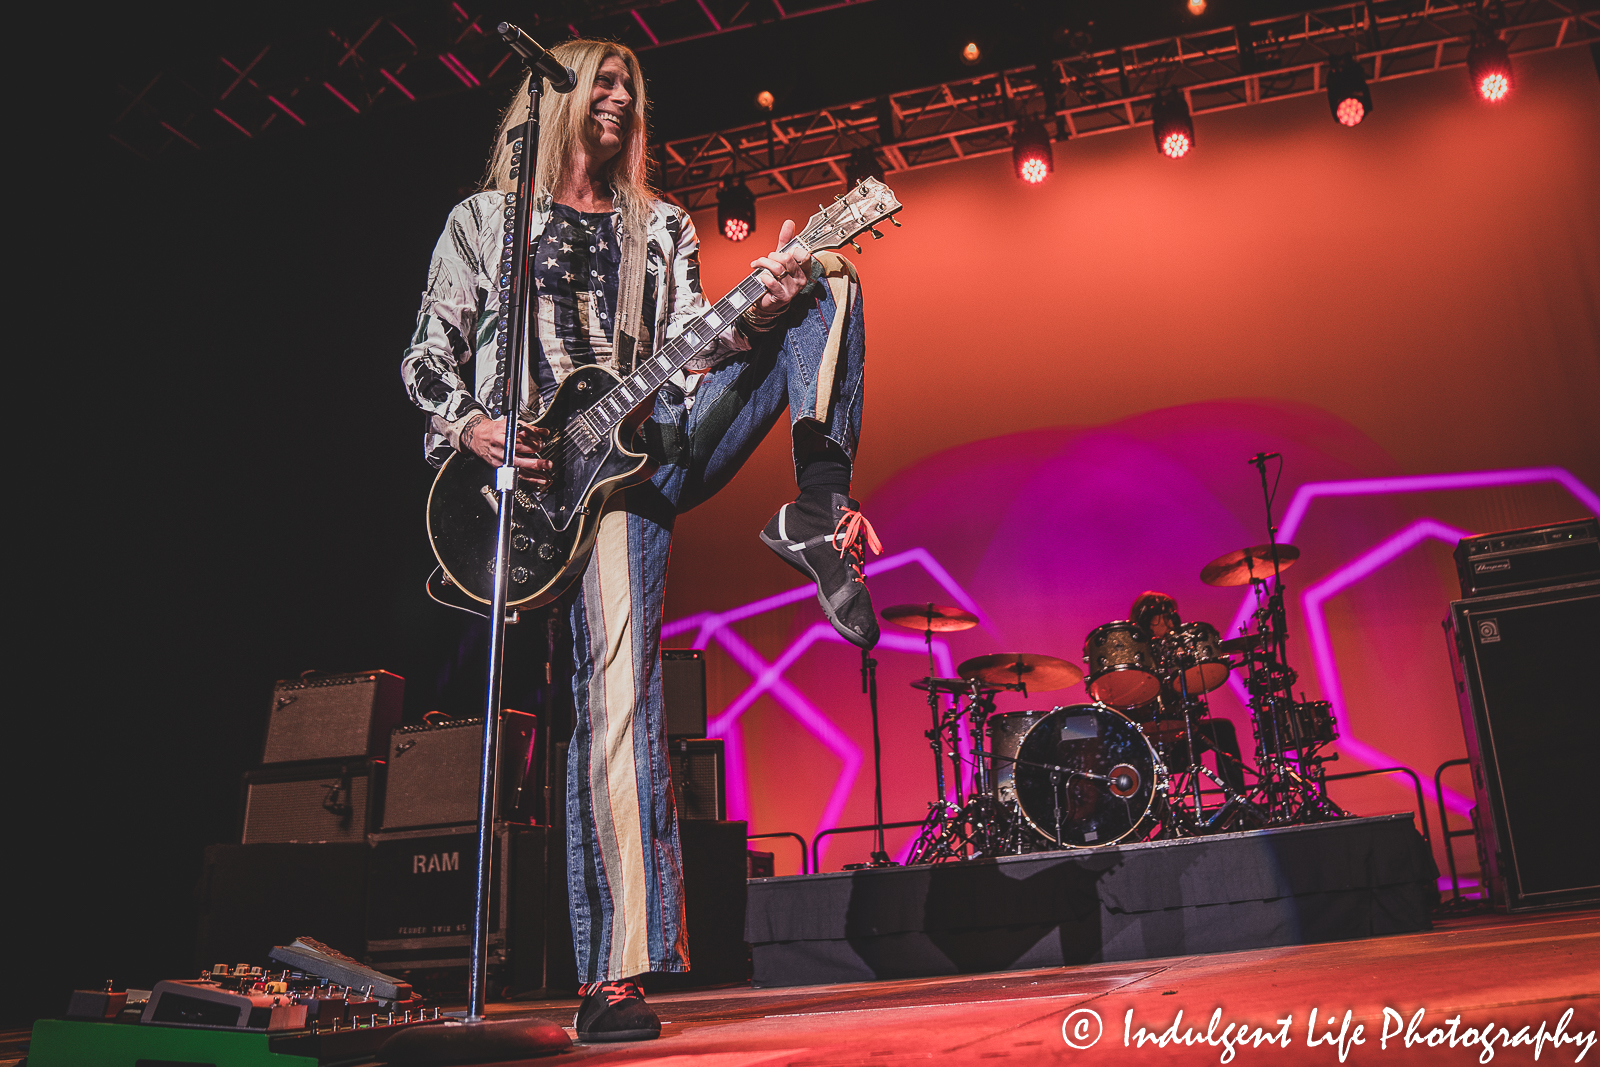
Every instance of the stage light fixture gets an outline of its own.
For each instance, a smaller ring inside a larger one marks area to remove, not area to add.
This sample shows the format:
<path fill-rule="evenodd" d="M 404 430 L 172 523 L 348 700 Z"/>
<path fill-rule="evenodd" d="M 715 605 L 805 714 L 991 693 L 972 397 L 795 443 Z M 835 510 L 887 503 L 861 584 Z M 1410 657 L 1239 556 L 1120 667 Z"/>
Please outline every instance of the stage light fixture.
<path fill-rule="evenodd" d="M 1207 6 L 1206 0 L 1187 0 L 1187 7 L 1190 14 L 1196 16 L 1203 14 Z"/>
<path fill-rule="evenodd" d="M 719 229 L 724 237 L 733 242 L 744 241 L 755 230 L 755 198 L 741 177 L 734 176 L 724 180 L 717 194 Z"/>
<path fill-rule="evenodd" d="M 975 65 L 982 59 L 982 50 L 976 41 L 968 41 L 961 50 L 960 57 L 963 63 L 967 65 Z"/>
<path fill-rule="evenodd" d="M 1350 127 L 1360 124 L 1373 108 L 1369 87 L 1360 63 L 1351 56 L 1345 56 L 1330 63 L 1328 74 L 1328 100 L 1331 113 L 1340 124 Z"/>
<path fill-rule="evenodd" d="M 1467 66 L 1474 88 L 1483 99 L 1490 102 L 1498 102 L 1506 97 L 1514 86 L 1513 71 L 1506 44 L 1496 34 L 1486 32 L 1476 34 L 1467 56 Z"/>
<path fill-rule="evenodd" d="M 862 147 L 853 151 L 847 160 L 844 167 L 845 178 L 847 186 L 853 187 L 862 180 L 869 177 L 882 181 L 885 174 L 884 168 L 877 158 L 875 150 L 870 147 Z"/>
<path fill-rule="evenodd" d="M 1045 180 L 1053 170 L 1053 150 L 1049 135 L 1043 124 L 1036 121 L 1028 120 L 1017 123 L 1013 137 L 1013 163 L 1018 178 L 1029 184 L 1037 185 Z"/>
<path fill-rule="evenodd" d="M 775 104 L 775 97 L 770 91 L 762 90 L 756 96 L 756 104 L 760 110 L 770 112 L 774 110 Z"/>
<path fill-rule="evenodd" d="M 1172 159 L 1183 158 L 1195 145 L 1195 136 L 1193 122 L 1185 99 L 1179 91 L 1162 91 L 1152 104 L 1152 120 L 1155 143 L 1158 151 Z"/>

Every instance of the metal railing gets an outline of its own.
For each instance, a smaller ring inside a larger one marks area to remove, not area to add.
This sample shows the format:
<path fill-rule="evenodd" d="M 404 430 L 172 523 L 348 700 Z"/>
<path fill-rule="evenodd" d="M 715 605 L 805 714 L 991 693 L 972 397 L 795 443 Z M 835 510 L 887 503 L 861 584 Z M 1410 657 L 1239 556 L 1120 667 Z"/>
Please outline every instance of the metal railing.
<path fill-rule="evenodd" d="M 1348 779 L 1379 774 L 1402 773 L 1410 777 L 1414 785 L 1417 803 L 1417 809 L 1422 825 L 1422 836 L 1431 849 L 1431 832 L 1421 780 L 1414 770 L 1403 765 L 1385 768 L 1380 768 L 1326 775 L 1324 781 L 1330 781 Z"/>
<path fill-rule="evenodd" d="M 1434 777 L 1435 792 L 1438 804 L 1441 832 L 1452 888 L 1452 901 L 1462 899 L 1459 877 L 1454 855 L 1453 838 L 1472 835 L 1476 832 L 1476 825 L 1460 830 L 1449 830 L 1447 812 L 1442 793 L 1442 773 L 1451 766 L 1470 765 L 1470 760 L 1466 758 L 1443 761 L 1436 770 Z"/>
<path fill-rule="evenodd" d="M 811 845 L 811 869 L 813 873 L 821 873 L 818 861 L 818 847 L 824 837 L 839 834 L 877 831 L 880 827 L 876 824 L 831 828 L 818 832 Z M 883 830 L 921 826 L 925 820 L 916 820 L 882 824 Z"/>
<path fill-rule="evenodd" d="M 807 867 L 808 846 L 804 837 L 798 833 L 785 831 L 758 834 L 747 834 L 747 841 L 783 837 L 795 839 L 800 845 L 801 874 L 810 873 Z"/>

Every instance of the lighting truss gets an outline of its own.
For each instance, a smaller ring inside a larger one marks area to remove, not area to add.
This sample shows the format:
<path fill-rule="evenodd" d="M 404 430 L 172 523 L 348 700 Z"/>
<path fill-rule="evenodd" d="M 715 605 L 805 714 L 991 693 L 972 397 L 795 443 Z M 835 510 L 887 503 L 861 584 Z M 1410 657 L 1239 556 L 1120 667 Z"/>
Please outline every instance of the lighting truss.
<path fill-rule="evenodd" d="M 331 18 L 324 29 L 291 38 L 228 50 L 162 69 L 126 72 L 117 85 L 110 134 L 114 142 L 142 157 L 213 148 L 269 135 L 277 128 L 315 125 L 493 84 L 509 87 L 521 69 L 493 32 L 499 18 L 487 14 L 484 0 L 426 1 L 397 7 L 391 14 L 348 20 Z M 638 52 L 862 3 L 869 0 L 589 0 L 581 5 L 562 0 L 535 0 L 518 6 L 516 20 L 535 35 L 555 42 L 571 34 L 620 40 Z"/>
<path fill-rule="evenodd" d="M 864 147 L 876 148 L 889 173 L 925 168 L 1011 150 L 1011 128 L 1030 117 L 1053 116 L 1059 139 L 1084 137 L 1147 126 L 1156 93 L 1169 88 L 1182 92 L 1193 116 L 1324 92 L 1330 59 L 1353 54 L 1376 83 L 1461 66 L 1484 11 L 1478 3 L 1429 0 L 1358 2 L 1113 49 L 1106 49 L 876 98 L 666 142 L 658 147 L 662 188 L 690 210 L 710 205 L 723 176 L 738 171 L 757 197 L 842 185 L 849 154 Z M 1600 42 L 1600 5 L 1586 0 L 1504 0 L 1504 33 L 1513 56 Z"/>

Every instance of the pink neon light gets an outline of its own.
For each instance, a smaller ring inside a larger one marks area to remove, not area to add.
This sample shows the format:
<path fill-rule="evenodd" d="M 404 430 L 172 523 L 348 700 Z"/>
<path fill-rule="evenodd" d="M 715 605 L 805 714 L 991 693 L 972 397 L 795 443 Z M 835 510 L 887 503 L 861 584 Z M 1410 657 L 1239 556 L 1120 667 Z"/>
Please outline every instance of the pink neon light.
<path fill-rule="evenodd" d="M 1341 739 L 1341 749 L 1375 767 L 1391 760 L 1386 753 L 1356 738 L 1349 720 L 1332 643 L 1327 631 L 1323 605 L 1329 597 L 1367 577 L 1425 540 L 1431 538 L 1452 544 L 1473 534 L 1431 519 L 1421 519 L 1359 556 L 1355 560 L 1309 587 L 1302 596 L 1308 636 L 1323 694 L 1331 705 Z M 1443 798 L 1448 809 L 1463 814 L 1470 810 L 1472 801 L 1446 788 Z"/>
<path fill-rule="evenodd" d="M 389 24 L 394 31 L 399 34 L 415 51 L 417 47 L 415 41 L 411 38 L 395 23 L 389 19 Z"/>
<path fill-rule="evenodd" d="M 1341 734 L 1340 748 L 1374 765 L 1397 762 L 1392 756 L 1359 740 L 1350 729 L 1337 670 L 1336 658 L 1320 607 L 1329 595 L 1365 577 L 1428 536 L 1455 541 L 1470 534 L 1426 518 L 1415 522 L 1308 589 L 1303 597 L 1312 652 L 1324 690 L 1334 708 Z M 1293 497 L 1278 534 L 1279 542 L 1291 543 L 1315 498 L 1323 496 L 1357 496 L 1459 490 L 1552 481 L 1561 485 L 1592 512 L 1600 515 L 1600 496 L 1562 467 L 1544 467 L 1311 483 L 1300 486 Z M 1228 632 L 1238 633 L 1255 604 L 1251 593 L 1246 592 Z M 1462 814 L 1471 808 L 1470 800 L 1447 788 L 1443 792 L 1446 808 Z M 1236 676 L 1228 682 L 1242 703 L 1249 704 L 1242 680 Z"/>
<path fill-rule="evenodd" d="M 360 114 L 360 109 L 328 82 L 324 80 L 323 84 L 326 89 L 354 112 Z"/>
<path fill-rule="evenodd" d="M 815 596 L 815 587 L 807 584 L 719 613 L 702 613 L 663 624 L 662 638 L 697 630 L 692 647 L 705 648 L 714 640 L 752 677 L 752 683 L 708 724 L 708 734 L 724 740 L 728 785 L 728 807 L 731 818 L 749 817 L 748 775 L 738 718 L 761 696 L 769 694 L 844 764 L 815 827 L 818 831 L 837 824 L 862 763 L 862 751 L 782 676 L 816 641 L 845 641 L 826 623 L 816 623 L 799 636 L 771 665 L 730 629 L 728 624 Z M 980 624 L 993 635 L 985 615 L 972 599 L 925 548 L 916 548 L 872 562 L 865 569 L 866 577 L 918 563 L 949 597 L 980 618 Z M 877 648 L 918 653 L 926 651 L 923 638 L 884 632 Z M 953 661 L 947 643 L 939 639 L 932 643 L 936 667 L 945 676 L 954 675 Z M 963 784 L 970 789 L 971 768 L 963 767 Z M 818 851 L 819 863 L 832 842 L 825 839 Z M 971 746 L 963 722 L 963 745 Z"/>
<path fill-rule="evenodd" d="M 171 133 L 190 145 L 198 150 L 200 146 L 180 131 L 165 121 L 161 121 L 160 125 Z"/>
<path fill-rule="evenodd" d="M 660 42 L 636 8 L 631 13 L 639 25 L 650 39 L 653 45 L 659 46 Z"/>
<path fill-rule="evenodd" d="M 282 102 L 274 96 L 268 94 L 267 99 L 287 115 L 303 127 L 306 125 L 305 121 Z"/>
<path fill-rule="evenodd" d="M 415 97 L 395 76 L 385 69 L 380 68 L 381 74 L 410 100 L 414 101 Z"/>
<path fill-rule="evenodd" d="M 231 125 L 242 133 L 248 138 L 253 136 L 251 132 L 218 108 L 213 108 L 214 113 L 226 121 Z"/>
<path fill-rule="evenodd" d="M 468 87 L 477 87 L 481 82 L 471 73 L 457 57 L 450 53 L 439 54 L 439 60 Z"/>

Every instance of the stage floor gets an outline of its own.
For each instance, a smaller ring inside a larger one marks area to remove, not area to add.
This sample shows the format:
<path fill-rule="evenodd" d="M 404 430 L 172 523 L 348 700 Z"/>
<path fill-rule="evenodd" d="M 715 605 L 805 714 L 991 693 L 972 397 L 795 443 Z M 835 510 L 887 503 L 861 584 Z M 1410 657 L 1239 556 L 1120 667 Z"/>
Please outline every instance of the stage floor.
<path fill-rule="evenodd" d="M 1223 1063 L 1224 1045 L 1123 1047 L 1124 1012 L 1133 1010 L 1132 1036 L 1142 1027 L 1159 1037 L 1182 1011 L 1179 1036 L 1192 1025 L 1202 1039 L 1214 1010 L 1223 1010 L 1215 1035 L 1241 1021 L 1277 1036 L 1280 1020 L 1290 1017 L 1288 1050 L 1269 1044 L 1237 1050 L 1230 1063 L 1339 1064 L 1338 1043 L 1306 1047 L 1307 1014 L 1317 1010 L 1316 1039 L 1345 1030 L 1349 1064 L 1466 1064 L 1479 1062 L 1480 1047 L 1404 1046 L 1404 1033 L 1379 1047 L 1387 1007 L 1408 1021 L 1424 1008 L 1415 1038 L 1459 1015 L 1458 1034 L 1493 1023 L 1494 1064 L 1533 1064 L 1533 1046 L 1501 1048 L 1500 1026 L 1511 1040 L 1526 1025 L 1526 1039 L 1556 1030 L 1565 1011 L 1574 1010 L 1563 1037 L 1593 1033 L 1600 1024 L 1600 908 L 1580 911 L 1438 919 L 1430 931 L 1333 943 L 991 974 L 770 989 L 731 988 L 652 997 L 665 1022 L 661 1040 L 639 1044 L 581 1047 L 541 1063 L 666 1063 L 676 1067 L 835 1067 L 921 1063 Z M 490 1004 L 492 1017 L 537 1014 L 570 1025 L 574 1000 Z M 1583 1046 L 1545 1041 L 1538 1064 L 1573 1064 Z M 16 1063 L 27 1035 L 16 1032 L 0 1048 L 0 1064 Z M 1093 1011 L 1104 1031 L 1092 1047 L 1075 1052 L 1063 1040 L 1063 1022 L 1073 1021 L 1067 1035 L 1086 1045 L 1095 1028 Z M 1590 1052 L 1581 1062 L 1600 1063 L 1600 1052 Z M 1359 1025 L 1363 1044 L 1352 1042 Z"/>

